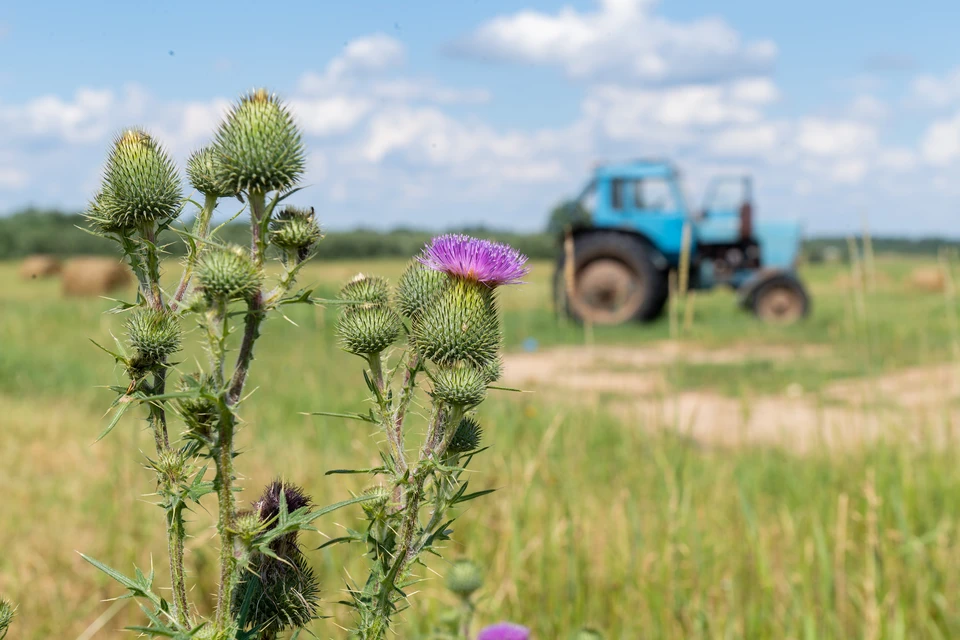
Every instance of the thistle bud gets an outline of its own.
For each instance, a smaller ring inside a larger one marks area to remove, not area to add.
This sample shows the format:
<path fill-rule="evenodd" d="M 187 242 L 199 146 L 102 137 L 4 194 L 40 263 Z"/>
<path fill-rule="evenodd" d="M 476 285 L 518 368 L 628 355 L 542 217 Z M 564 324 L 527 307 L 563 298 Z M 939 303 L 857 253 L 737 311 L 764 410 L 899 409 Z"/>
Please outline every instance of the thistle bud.
<path fill-rule="evenodd" d="M 179 212 L 182 194 L 179 180 L 175 166 L 164 150 L 147 133 L 133 128 L 125 132 L 116 139 L 105 170 L 103 185 L 98 204 L 99 215 L 106 221 L 107 226 L 117 229 L 132 229 L 144 225 L 166 221 L 175 218 Z"/>
<path fill-rule="evenodd" d="M 458 361 L 469 361 L 481 367 L 497 356 L 501 338 L 498 315 L 491 291 L 481 285 L 463 280 L 457 280 L 440 293 L 422 313 L 414 318 L 413 327 L 414 343 L 421 356 L 443 366 Z"/>
<path fill-rule="evenodd" d="M 16 614 L 16 608 L 9 602 L 1 598 L 0 599 L 0 638 L 3 638 L 6 634 Z"/>
<path fill-rule="evenodd" d="M 267 528 L 261 520 L 257 512 L 247 510 L 238 512 L 235 521 L 233 530 L 244 543 L 248 545 Z"/>
<path fill-rule="evenodd" d="M 194 394 L 188 397 L 184 397 L 177 400 L 177 406 L 178 412 L 186 424 L 191 435 L 198 436 L 208 440 L 211 436 L 213 428 L 219 417 L 219 409 L 216 402 L 208 396 L 215 395 L 213 381 L 209 376 L 201 374 L 190 374 L 182 377 L 178 386 L 178 392 Z"/>
<path fill-rule="evenodd" d="M 215 137 L 214 149 L 218 157 L 216 180 L 223 190 L 237 192 L 257 192 L 282 191 L 297 183 L 304 170 L 305 156 L 302 140 L 291 114 L 276 96 L 268 94 L 266 90 L 260 89 L 243 97 L 234 107 L 220 126 Z"/>
<path fill-rule="evenodd" d="M 214 248 L 204 253 L 197 271 L 198 285 L 208 303 L 217 303 L 240 299 L 250 299 L 259 289 L 262 279 L 262 274 L 253 263 L 245 249 L 235 246 L 226 248 Z"/>
<path fill-rule="evenodd" d="M 479 567 L 469 560 L 463 559 L 454 562 L 447 571 L 446 580 L 446 585 L 449 590 L 464 599 L 469 598 L 472 594 L 483 586 L 483 576 Z"/>
<path fill-rule="evenodd" d="M 339 299 L 347 301 L 355 301 L 361 303 L 365 306 L 384 306 L 388 304 L 390 299 L 390 291 L 388 282 L 383 278 L 376 276 L 369 276 L 359 273 L 345 285 L 341 289 L 338 295 Z"/>
<path fill-rule="evenodd" d="M 140 307 L 133 312 L 126 324 L 130 343 L 135 353 L 132 359 L 137 368 L 148 369 L 160 364 L 170 355 L 180 349 L 181 335 L 179 323 L 175 317 L 167 313 L 152 308 Z"/>
<path fill-rule="evenodd" d="M 103 208 L 103 194 L 99 190 L 88 204 L 83 215 L 97 231 L 104 234 L 111 233 L 122 233 L 125 229 L 118 225 L 115 220 L 107 216 Z"/>
<path fill-rule="evenodd" d="M 320 228 L 314 217 L 314 208 L 304 209 L 293 207 L 286 207 L 274 217 L 270 224 L 271 242 L 276 246 L 282 249 L 294 251 L 301 255 L 305 254 L 323 237 Z"/>
<path fill-rule="evenodd" d="M 479 448 L 482 436 L 482 428 L 476 420 L 470 417 L 464 417 L 460 421 L 446 451 L 453 454 L 459 454 L 475 450 Z"/>
<path fill-rule="evenodd" d="M 340 314 L 337 325 L 337 331 L 343 350 L 356 355 L 365 356 L 379 353 L 394 343 L 398 339 L 403 328 L 401 319 L 391 308 L 383 306 L 371 306 L 345 310 Z"/>
<path fill-rule="evenodd" d="M 420 314 L 431 302 L 437 295 L 450 285 L 450 278 L 442 272 L 427 268 L 415 262 L 403 274 L 398 282 L 397 293 L 397 307 L 404 317 L 411 319 Z"/>
<path fill-rule="evenodd" d="M 214 623 L 207 621 L 205 625 L 195 634 L 192 637 L 193 640 L 227 640 L 234 637 L 234 633 L 229 629 L 218 632 Z"/>
<path fill-rule="evenodd" d="M 464 362 L 440 368 L 433 375 L 433 389 L 431 394 L 434 399 L 448 404 L 460 407 L 472 407 L 482 402 L 486 395 L 486 382 L 480 371 L 476 367 Z"/>
<path fill-rule="evenodd" d="M 245 603 L 250 603 L 247 618 L 248 627 L 257 629 L 261 637 L 273 637 L 282 630 L 306 626 L 316 616 L 319 600 L 319 582 L 302 553 L 295 532 L 281 536 L 270 544 L 270 550 L 276 557 L 264 554 L 254 554 L 234 595 L 232 609 L 236 614 Z M 289 514 L 312 503 L 300 487 L 277 480 L 268 485 L 250 513 L 255 515 L 261 529 L 273 527 L 280 512 L 281 495 Z M 242 517 L 237 520 L 238 527 L 243 525 L 248 536 L 253 533 L 253 518 Z"/>
<path fill-rule="evenodd" d="M 504 364 L 502 356 L 498 353 L 497 355 L 486 362 L 481 367 L 481 372 L 489 385 L 497 381 L 502 377 Z"/>
<path fill-rule="evenodd" d="M 369 518 L 374 518 L 381 514 L 388 503 L 390 499 L 390 494 L 387 489 L 379 485 L 375 485 L 364 490 L 362 496 L 368 498 L 361 503 L 361 507 Z"/>
<path fill-rule="evenodd" d="M 175 486 L 180 483 L 186 481 L 190 465 L 189 457 L 186 451 L 176 450 L 166 450 L 160 452 L 156 460 L 150 460 L 150 467 L 171 486 Z"/>
<path fill-rule="evenodd" d="M 238 191 L 227 188 L 221 183 L 217 182 L 217 177 L 219 165 L 219 158 L 211 147 L 205 147 L 192 153 L 187 162 L 186 172 L 191 185 L 199 192 L 205 196 L 224 197 L 229 197 L 237 195 Z"/>

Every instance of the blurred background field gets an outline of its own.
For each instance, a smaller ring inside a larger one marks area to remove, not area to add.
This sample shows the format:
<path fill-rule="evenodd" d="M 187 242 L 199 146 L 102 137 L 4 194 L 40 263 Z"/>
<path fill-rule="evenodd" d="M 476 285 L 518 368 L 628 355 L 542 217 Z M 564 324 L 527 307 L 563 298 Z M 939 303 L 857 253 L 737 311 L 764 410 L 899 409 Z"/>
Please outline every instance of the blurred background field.
<path fill-rule="evenodd" d="M 490 449 L 478 461 L 471 487 L 498 491 L 467 505 L 443 560 L 434 558 L 397 637 L 419 638 L 448 600 L 441 578 L 449 561 L 466 555 L 480 563 L 488 574 L 477 621 L 514 620 L 529 625 L 539 638 L 559 638 L 587 623 L 603 629 L 608 638 L 948 638 L 960 635 L 960 615 L 953 603 L 960 587 L 960 544 L 954 516 L 960 504 L 960 467 L 956 464 L 960 339 L 948 261 L 881 254 L 868 278 L 842 262 L 803 266 L 815 306 L 808 321 L 792 327 L 765 326 L 737 308 L 731 292 L 695 296 L 689 325 L 681 302 L 654 325 L 585 329 L 555 317 L 551 302 L 552 263 L 536 260 L 530 283 L 501 293 L 507 346 L 506 381 L 532 393 L 495 392 L 479 413 Z M 5 517 L 0 521 L 0 591 L 21 605 L 15 638 L 120 638 L 120 628 L 137 620 L 133 606 L 104 602 L 120 590 L 77 556 L 79 550 L 126 571 L 154 563 L 163 582 L 161 510 L 151 506 L 152 476 L 140 465 L 151 444 L 143 422 L 131 418 L 95 445 L 112 393 L 96 386 L 118 383 L 123 375 L 89 340 L 110 345 L 123 320 L 103 298 L 62 298 L 58 277 L 22 280 L 14 260 L 0 266 L 0 411 L 3 434 L 0 467 Z M 338 350 L 333 334 L 334 308 L 291 308 L 288 319 L 270 321 L 258 349 L 241 438 L 242 500 L 256 494 L 281 466 L 321 504 L 339 501 L 365 486 L 353 476 L 323 476 L 328 469 L 369 467 L 376 437 L 363 423 L 305 416 L 302 412 L 364 410 L 361 361 Z M 341 638 L 347 611 L 337 604 L 345 577 L 363 575 L 357 549 L 339 548 L 310 554 L 323 583 L 328 619 L 314 626 L 318 638 Z M 214 515 L 199 508 L 192 515 L 188 565 L 197 598 L 210 606 L 215 588 Z M 405 264 L 401 259 L 317 262 L 306 270 L 301 282 L 328 296 L 359 270 L 396 279 Z M 348 509 L 324 518 L 307 544 L 315 547 L 357 521 Z M 198 353 L 183 353 L 184 370 Z M 921 274 L 940 274 L 920 287 Z M 155 557 L 134 550 L 156 549 Z"/>

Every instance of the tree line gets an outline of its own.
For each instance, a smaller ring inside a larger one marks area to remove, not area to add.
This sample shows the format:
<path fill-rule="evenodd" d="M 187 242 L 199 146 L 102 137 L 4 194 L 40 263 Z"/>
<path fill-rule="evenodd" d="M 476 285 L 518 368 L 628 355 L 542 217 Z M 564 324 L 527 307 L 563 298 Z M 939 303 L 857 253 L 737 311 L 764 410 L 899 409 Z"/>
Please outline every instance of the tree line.
<path fill-rule="evenodd" d="M 87 232 L 85 220 L 81 214 L 32 208 L 0 217 L 0 260 L 19 259 L 32 254 L 49 254 L 62 257 L 78 255 L 109 255 L 116 252 L 116 245 Z M 328 232 L 317 259 L 405 258 L 416 253 L 437 232 L 423 229 L 399 228 L 387 231 L 368 229 Z M 451 230 L 484 238 L 507 242 L 533 259 L 552 259 L 558 255 L 562 230 L 566 223 L 580 220 L 584 213 L 568 206 L 561 214 L 559 205 L 549 216 L 543 232 L 519 233 L 476 227 L 468 227 Z M 876 237 L 872 239 L 875 252 L 917 255 L 935 255 L 943 247 L 960 249 L 960 241 L 937 238 Z M 845 258 L 848 246 L 846 237 L 822 237 L 806 238 L 802 252 L 809 261 L 817 262 L 831 255 Z M 245 244 L 249 241 L 249 229 L 245 221 L 226 224 L 220 235 L 222 241 Z M 174 232 L 168 231 L 159 239 L 173 257 L 179 255 L 184 243 L 175 242 Z"/>

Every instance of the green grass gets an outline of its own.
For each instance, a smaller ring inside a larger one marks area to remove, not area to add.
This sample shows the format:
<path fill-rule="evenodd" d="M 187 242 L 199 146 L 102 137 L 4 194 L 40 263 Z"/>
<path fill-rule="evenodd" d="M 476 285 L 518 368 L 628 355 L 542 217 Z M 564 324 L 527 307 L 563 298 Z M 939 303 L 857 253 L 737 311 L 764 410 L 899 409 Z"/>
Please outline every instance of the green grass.
<path fill-rule="evenodd" d="M 538 639 L 563 638 L 579 625 L 594 624 L 612 638 L 947 638 L 960 636 L 960 614 L 954 604 L 960 585 L 960 546 L 955 515 L 960 509 L 960 471 L 954 447 L 938 448 L 889 440 L 852 451 L 819 451 L 801 457 L 772 448 L 711 449 L 610 416 L 601 399 L 496 393 L 480 409 L 490 451 L 478 459 L 472 486 L 498 489 L 465 509 L 444 559 L 435 559 L 399 630 L 399 638 L 420 638 L 433 615 L 450 603 L 439 578 L 449 560 L 466 554 L 485 566 L 487 580 L 478 617 L 483 623 L 509 618 L 532 626 Z M 112 395 L 94 386 L 120 382 L 122 374 L 89 340 L 108 345 L 123 319 L 103 314 L 108 301 L 62 299 L 55 281 L 23 283 L 15 278 L 15 265 L 0 264 L 0 379 L 0 544 L 0 592 L 21 604 L 13 638 L 76 638 L 103 613 L 120 590 L 77 556 L 79 550 L 123 570 L 155 563 L 159 577 L 165 573 L 162 512 L 150 504 L 151 475 L 142 468 L 139 451 L 149 452 L 150 437 L 142 420 L 128 419 L 104 441 L 93 445 Z M 799 357 L 783 361 L 675 365 L 667 376 L 674 389 L 710 389 L 732 395 L 781 392 L 790 383 L 817 390 L 834 380 L 950 359 L 952 340 L 944 295 L 912 293 L 903 283 L 914 262 L 898 259 L 880 264 L 890 280 L 867 298 L 867 315 L 859 316 L 851 292 L 838 287 L 839 267 L 819 266 L 805 271 L 816 305 L 808 323 L 790 328 L 766 327 L 737 309 L 727 291 L 697 297 L 694 327 L 678 339 L 707 348 L 735 344 L 824 345 L 830 357 Z M 369 466 L 379 440 L 364 424 L 300 415 L 309 411 L 357 411 L 365 405 L 360 360 L 339 352 L 333 339 L 334 311 L 300 308 L 268 324 L 258 347 L 240 445 L 245 499 L 280 472 L 306 487 L 319 504 L 335 502 L 364 487 L 360 478 L 323 475 L 327 469 Z M 537 263 L 532 284 L 504 291 L 503 306 L 508 349 L 517 350 L 532 336 L 540 348 L 585 342 L 582 328 L 556 321 L 549 304 L 548 265 Z M 346 573 L 359 580 L 364 574 L 354 548 L 310 553 L 324 586 L 327 619 L 313 628 L 319 638 L 341 638 L 350 615 L 336 603 Z M 215 587 L 216 542 L 210 505 L 191 514 L 188 566 L 195 599 L 209 607 Z M 359 269 L 397 278 L 402 262 L 317 265 L 306 272 L 327 293 Z M 653 326 L 595 329 L 594 343 L 642 345 L 672 336 L 666 316 Z M 320 533 L 305 541 L 313 548 L 355 521 L 357 513 L 344 511 L 318 521 Z M 139 619 L 130 606 L 106 622 L 95 638 L 121 637 L 120 628 Z"/>

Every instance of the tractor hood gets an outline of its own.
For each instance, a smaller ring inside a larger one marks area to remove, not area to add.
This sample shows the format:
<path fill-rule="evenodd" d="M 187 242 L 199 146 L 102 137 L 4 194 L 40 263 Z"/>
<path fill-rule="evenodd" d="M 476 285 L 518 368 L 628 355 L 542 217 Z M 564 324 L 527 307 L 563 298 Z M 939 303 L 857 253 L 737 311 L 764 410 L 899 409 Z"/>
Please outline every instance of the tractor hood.
<path fill-rule="evenodd" d="M 797 221 L 761 221 L 754 222 L 754 236 L 760 246 L 761 254 L 761 264 L 766 268 L 793 269 L 796 265 L 802 239 L 802 224 Z"/>

